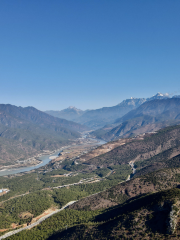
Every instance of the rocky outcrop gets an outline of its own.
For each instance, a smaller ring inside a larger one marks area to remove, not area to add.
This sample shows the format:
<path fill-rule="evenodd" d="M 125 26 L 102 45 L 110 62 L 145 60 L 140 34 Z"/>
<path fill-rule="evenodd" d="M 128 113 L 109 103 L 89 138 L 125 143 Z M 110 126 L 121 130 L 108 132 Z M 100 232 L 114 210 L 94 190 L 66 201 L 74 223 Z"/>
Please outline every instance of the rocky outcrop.
<path fill-rule="evenodd" d="M 172 204 L 170 213 L 169 214 L 169 218 L 167 223 L 168 225 L 167 233 L 169 234 L 173 234 L 176 229 L 177 222 L 179 213 L 179 201 L 178 203 Z"/>

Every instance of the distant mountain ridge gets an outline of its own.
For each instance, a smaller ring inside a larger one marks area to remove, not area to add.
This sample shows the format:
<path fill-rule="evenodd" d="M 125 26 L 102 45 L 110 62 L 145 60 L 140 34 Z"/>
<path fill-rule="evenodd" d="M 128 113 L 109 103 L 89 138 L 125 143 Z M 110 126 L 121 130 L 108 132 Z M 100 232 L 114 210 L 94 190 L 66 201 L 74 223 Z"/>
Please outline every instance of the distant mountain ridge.
<path fill-rule="evenodd" d="M 180 95 L 175 95 L 171 98 L 180 98 Z"/>
<path fill-rule="evenodd" d="M 107 128 L 105 127 L 93 132 L 92 135 L 101 138 L 108 140 L 113 140 L 122 137 L 127 137 L 140 134 L 147 132 L 151 132 L 156 131 L 164 127 L 172 125 L 179 124 L 180 122 L 180 98 L 168 98 L 164 99 L 157 99 L 145 102 L 137 108 L 129 112 L 122 117 L 115 120 L 114 125 L 112 125 Z"/>
<path fill-rule="evenodd" d="M 136 98 L 130 97 L 132 98 L 124 100 L 120 103 L 116 105 L 119 106 L 121 106 L 125 107 L 131 105 L 137 107 L 135 106 L 139 106 L 145 102 L 147 100 L 144 98 Z"/>
<path fill-rule="evenodd" d="M 52 111 L 54 110 L 45 111 L 45 113 L 47 113 L 55 117 L 63 118 L 67 120 L 73 120 L 81 116 L 85 111 L 78 109 L 75 107 L 71 106 L 66 109 L 59 111 Z"/>
<path fill-rule="evenodd" d="M 65 119 L 74 121 L 78 123 L 83 124 L 89 127 L 89 128 L 96 129 L 100 128 L 107 124 L 112 123 L 118 118 L 122 117 L 123 116 L 132 110 L 138 107 L 142 104 L 147 101 L 150 101 L 156 99 L 166 99 L 170 97 L 167 93 L 163 94 L 161 93 L 157 93 L 157 94 L 149 98 L 134 98 L 132 97 L 129 99 L 124 100 L 120 103 L 115 106 L 109 107 L 104 107 L 99 109 L 83 111 L 74 107 L 70 107 L 66 109 L 59 111 L 47 111 L 45 112 L 56 117 L 65 118 Z"/>
<path fill-rule="evenodd" d="M 114 123 L 123 122 L 130 119 L 144 115 L 148 115 L 153 116 L 159 119 L 161 119 L 165 118 L 166 120 L 171 119 L 179 119 L 180 115 L 180 99 L 178 98 L 171 98 L 166 99 L 157 99 L 150 101 L 148 101 L 143 104 L 136 109 L 128 113 L 121 118 L 117 119 Z"/>

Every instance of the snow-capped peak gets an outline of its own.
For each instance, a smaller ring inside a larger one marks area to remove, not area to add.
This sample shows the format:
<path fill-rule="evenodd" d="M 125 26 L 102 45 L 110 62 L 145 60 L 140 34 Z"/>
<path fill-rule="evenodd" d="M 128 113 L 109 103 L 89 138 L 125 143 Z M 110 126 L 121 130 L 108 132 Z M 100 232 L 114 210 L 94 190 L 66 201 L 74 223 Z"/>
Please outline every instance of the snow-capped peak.
<path fill-rule="evenodd" d="M 73 106 L 69 106 L 68 109 L 77 109 L 77 108 Z"/>
<path fill-rule="evenodd" d="M 163 94 L 159 92 L 157 94 L 152 96 L 153 97 L 147 98 L 147 101 L 157 99 L 164 99 L 169 98 L 169 94 L 167 93 Z"/>

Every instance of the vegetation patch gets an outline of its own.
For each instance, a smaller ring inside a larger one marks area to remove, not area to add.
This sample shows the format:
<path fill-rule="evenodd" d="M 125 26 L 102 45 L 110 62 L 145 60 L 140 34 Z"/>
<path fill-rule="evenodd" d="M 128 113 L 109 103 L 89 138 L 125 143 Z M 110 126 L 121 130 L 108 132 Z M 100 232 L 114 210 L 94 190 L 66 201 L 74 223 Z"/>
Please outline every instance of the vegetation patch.
<path fill-rule="evenodd" d="M 26 219 L 34 217 L 32 216 L 34 215 L 29 212 L 23 212 L 19 214 L 19 218 L 22 219 Z"/>

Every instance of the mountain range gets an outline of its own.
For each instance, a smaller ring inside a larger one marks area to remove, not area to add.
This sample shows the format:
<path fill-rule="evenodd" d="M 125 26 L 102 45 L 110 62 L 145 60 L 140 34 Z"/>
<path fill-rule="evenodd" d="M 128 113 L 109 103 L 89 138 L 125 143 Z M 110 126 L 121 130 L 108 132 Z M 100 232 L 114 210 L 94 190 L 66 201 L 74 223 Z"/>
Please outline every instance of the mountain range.
<path fill-rule="evenodd" d="M 180 123 L 180 98 L 169 98 L 165 99 L 158 99 L 147 101 L 137 108 L 129 112 L 122 117 L 117 119 L 112 125 L 106 126 L 101 129 L 95 131 L 91 133 L 94 136 L 108 140 L 113 140 L 122 137 L 128 137 L 140 134 L 147 132 L 153 132 L 167 126 L 178 124 Z"/>
<path fill-rule="evenodd" d="M 18 159 L 25 159 L 36 154 L 45 150 L 54 150 L 65 144 L 67 144 L 71 139 L 75 139 L 81 136 L 80 132 L 87 130 L 87 127 L 73 122 L 62 119 L 57 118 L 38 110 L 33 107 L 28 107 L 24 108 L 15 106 L 8 104 L 0 104 L 0 153 L 1 151 L 0 160 L 1 165 L 5 164 L 6 165 L 14 163 Z"/>
<path fill-rule="evenodd" d="M 84 239 L 153 239 L 172 239 L 176 240 L 180 238 L 180 124 L 161 129 L 156 132 L 143 134 L 132 138 L 120 139 L 102 145 L 87 152 L 86 151 L 72 159 L 65 157 L 55 159 L 45 166 L 34 171 L 13 176 L 0 177 L 0 188 L 7 187 L 10 191 L 4 195 L 0 195 L 1 206 L 0 211 L 0 236 L 9 231 L 12 232 L 12 225 L 18 230 L 27 225 L 31 228 L 26 231 L 21 231 L 7 238 L 20 240 L 27 239 Z M 50 118 L 35 109 L 25 109 L 9 106 L 1 106 L 6 109 L 7 118 L 1 121 L 6 125 L 20 127 L 21 123 L 24 127 L 18 128 L 27 134 L 25 127 L 30 126 L 34 135 L 33 126 L 37 126 L 37 135 L 41 129 L 40 124 L 45 132 L 44 138 L 49 130 L 53 131 L 53 127 L 48 129 L 49 124 L 57 121 L 55 117 Z M 180 98 L 171 98 L 169 99 L 156 99 L 144 103 L 136 109 L 124 116 L 128 121 L 142 114 L 141 118 L 149 114 L 155 114 L 151 117 L 147 118 L 147 122 L 157 118 L 166 111 L 176 120 L 180 118 L 176 111 L 179 104 Z M 43 221 L 36 226 L 30 225 L 35 223 L 41 216 Z M 11 119 L 12 115 L 16 120 L 15 124 Z"/>
<path fill-rule="evenodd" d="M 178 95 L 171 98 L 166 94 L 159 93 L 150 98 L 135 98 L 127 99 L 115 106 L 111 107 L 105 107 L 100 109 L 83 111 L 73 107 L 60 111 L 51 111 L 43 112 L 38 110 L 33 107 L 28 107 L 24 108 L 15 106 L 8 104 L 0 104 L 0 153 L 1 151 L 0 162 L 1 165 L 15 163 L 17 159 L 25 159 L 45 150 L 54 150 L 67 143 L 71 140 L 80 137 L 82 131 L 86 131 L 92 129 L 98 129 L 90 133 L 92 137 L 100 138 L 109 141 L 124 137 L 129 137 L 148 132 L 152 132 L 167 126 L 178 124 L 180 121 L 180 99 Z M 70 121 L 65 119 L 64 118 L 72 119 L 77 122 Z"/>
<path fill-rule="evenodd" d="M 130 111 L 138 107 L 145 102 L 150 101 L 156 99 L 165 99 L 170 98 L 168 94 L 157 93 L 157 94 L 149 98 L 134 98 L 132 97 L 123 101 L 115 106 L 109 107 L 104 107 L 99 109 L 91 110 L 87 110 L 83 111 L 74 107 L 70 107 L 66 109 L 59 111 L 47 111 L 45 112 L 53 116 L 67 119 L 87 126 L 92 129 L 97 129 L 103 127 L 104 125 L 113 123 L 116 119 L 121 117 L 128 113 Z"/>

